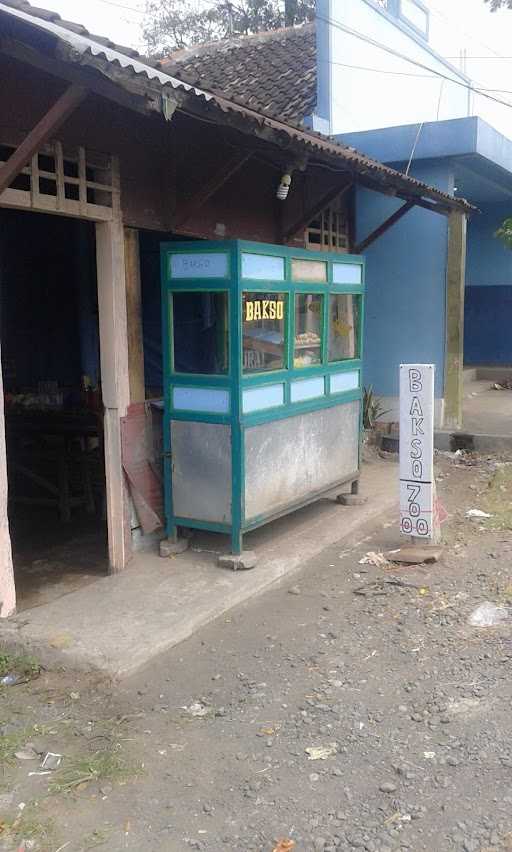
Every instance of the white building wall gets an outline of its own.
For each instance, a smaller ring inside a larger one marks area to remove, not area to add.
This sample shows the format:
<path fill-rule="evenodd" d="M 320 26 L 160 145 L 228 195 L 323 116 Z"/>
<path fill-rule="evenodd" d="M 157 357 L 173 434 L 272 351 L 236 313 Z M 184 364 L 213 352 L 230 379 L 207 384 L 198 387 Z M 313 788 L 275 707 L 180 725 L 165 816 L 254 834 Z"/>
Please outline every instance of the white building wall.
<path fill-rule="evenodd" d="M 466 117 L 470 108 L 468 89 L 456 83 L 468 83 L 467 79 L 451 65 L 440 58 L 429 48 L 428 43 L 370 0 L 317 0 L 318 54 L 318 108 L 313 123 L 314 128 L 330 134 L 353 132 L 433 120 Z M 350 30 L 400 53 L 449 78 L 445 80 L 402 59 L 396 57 L 352 34 Z"/>

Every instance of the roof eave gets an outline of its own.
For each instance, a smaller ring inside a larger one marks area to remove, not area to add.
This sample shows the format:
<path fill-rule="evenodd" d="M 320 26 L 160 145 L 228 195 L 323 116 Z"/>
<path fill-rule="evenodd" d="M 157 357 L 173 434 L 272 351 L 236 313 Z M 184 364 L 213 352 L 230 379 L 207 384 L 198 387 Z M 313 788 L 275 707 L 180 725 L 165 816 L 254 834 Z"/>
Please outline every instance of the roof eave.
<path fill-rule="evenodd" d="M 476 209 L 463 199 L 457 199 L 366 157 L 352 149 L 341 146 L 330 139 L 272 118 L 221 96 L 197 88 L 90 40 L 81 35 L 73 34 L 53 23 L 49 23 L 3 5 L 0 0 L 0 12 L 20 19 L 37 29 L 43 29 L 56 39 L 60 59 L 67 63 L 95 69 L 117 86 L 146 100 L 148 112 L 159 111 L 168 119 L 176 107 L 203 119 L 207 113 L 209 119 L 235 127 L 240 132 L 254 135 L 295 156 L 313 155 L 338 171 L 352 174 L 355 179 L 375 190 L 413 201 L 421 206 L 426 198 L 431 209 L 444 214 L 454 209 L 469 215 Z"/>

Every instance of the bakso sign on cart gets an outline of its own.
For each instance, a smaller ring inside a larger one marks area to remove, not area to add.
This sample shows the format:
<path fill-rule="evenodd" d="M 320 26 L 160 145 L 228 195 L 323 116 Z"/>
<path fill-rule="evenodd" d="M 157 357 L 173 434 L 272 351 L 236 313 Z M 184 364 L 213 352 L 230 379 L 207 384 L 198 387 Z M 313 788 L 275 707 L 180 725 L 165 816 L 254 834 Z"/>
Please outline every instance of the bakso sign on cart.
<path fill-rule="evenodd" d="M 434 517 L 435 489 L 433 461 L 434 401 L 434 382 L 435 366 L 430 364 L 406 364 L 400 366 L 400 519 L 401 531 L 404 535 L 431 540 L 436 537 L 436 525 Z"/>

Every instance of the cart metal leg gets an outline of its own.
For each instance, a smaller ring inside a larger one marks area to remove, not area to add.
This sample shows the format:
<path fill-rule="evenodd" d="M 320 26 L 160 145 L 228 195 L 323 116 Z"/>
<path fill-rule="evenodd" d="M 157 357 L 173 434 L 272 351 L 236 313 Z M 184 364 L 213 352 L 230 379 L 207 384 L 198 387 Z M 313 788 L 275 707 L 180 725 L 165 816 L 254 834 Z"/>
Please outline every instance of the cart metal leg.
<path fill-rule="evenodd" d="M 178 538 L 178 528 L 172 523 L 167 526 L 167 538 L 162 540 L 160 543 L 160 557 L 167 558 L 182 553 L 188 549 L 189 545 L 189 539 L 184 537 Z"/>
<path fill-rule="evenodd" d="M 233 529 L 231 535 L 231 551 L 233 555 L 240 555 L 243 551 L 243 535 L 241 531 Z"/>

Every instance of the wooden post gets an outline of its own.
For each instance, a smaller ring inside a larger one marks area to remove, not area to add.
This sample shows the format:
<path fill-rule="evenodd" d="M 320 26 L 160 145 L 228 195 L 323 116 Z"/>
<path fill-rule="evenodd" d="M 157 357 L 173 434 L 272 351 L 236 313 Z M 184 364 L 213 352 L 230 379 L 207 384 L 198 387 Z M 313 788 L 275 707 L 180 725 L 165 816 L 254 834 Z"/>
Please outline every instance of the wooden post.
<path fill-rule="evenodd" d="M 139 231 L 125 227 L 124 235 L 126 278 L 126 298 L 127 320 L 128 350 L 130 396 L 130 403 L 138 403 L 145 401 L 144 357 L 142 319 L 141 281 L 140 270 Z"/>
<path fill-rule="evenodd" d="M 454 211 L 449 214 L 448 223 L 447 288 L 446 311 L 445 397 L 444 427 L 450 429 L 458 429 L 462 427 L 463 372 L 464 338 L 464 306 L 465 284 L 466 243 L 467 220 L 465 214 Z"/>
<path fill-rule="evenodd" d="M 131 533 L 129 500 L 122 464 L 120 420 L 126 413 L 130 400 L 128 357 L 124 231 L 120 217 L 116 217 L 114 221 L 96 224 L 96 241 L 102 392 L 105 411 L 104 427 L 107 507 L 110 567 L 113 573 L 122 570 L 131 557 Z"/>
<path fill-rule="evenodd" d="M 8 516 L 8 492 L 7 469 L 5 438 L 4 405 L 2 371 L 0 368 L 0 617 L 5 618 L 15 613 L 16 599 Z"/>

